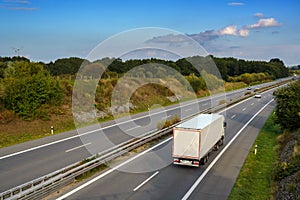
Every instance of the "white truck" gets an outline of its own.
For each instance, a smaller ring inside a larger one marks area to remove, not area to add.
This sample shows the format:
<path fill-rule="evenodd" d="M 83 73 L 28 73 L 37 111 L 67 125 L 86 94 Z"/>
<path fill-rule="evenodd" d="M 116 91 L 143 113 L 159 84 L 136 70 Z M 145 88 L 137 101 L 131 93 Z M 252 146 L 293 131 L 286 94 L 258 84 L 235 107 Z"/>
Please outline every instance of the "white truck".
<path fill-rule="evenodd" d="M 173 128 L 173 144 L 172 149 L 173 163 L 180 165 L 187 165 L 199 167 L 200 164 L 204 165 L 208 160 L 209 153 L 213 150 L 218 150 L 223 143 L 225 136 L 225 128 L 226 124 L 222 115 L 216 114 L 201 114 L 193 118 L 180 124 Z"/>

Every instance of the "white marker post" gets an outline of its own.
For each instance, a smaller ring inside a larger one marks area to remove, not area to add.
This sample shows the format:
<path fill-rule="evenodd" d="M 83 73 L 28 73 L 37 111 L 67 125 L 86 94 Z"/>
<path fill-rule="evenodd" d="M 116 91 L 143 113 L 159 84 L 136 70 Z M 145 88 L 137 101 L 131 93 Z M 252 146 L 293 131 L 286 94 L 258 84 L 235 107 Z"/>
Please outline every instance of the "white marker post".
<path fill-rule="evenodd" d="M 53 126 L 51 126 L 51 133 L 53 136 L 54 131 Z"/>
<path fill-rule="evenodd" d="M 256 156 L 257 150 L 257 145 L 255 145 L 254 153 Z"/>

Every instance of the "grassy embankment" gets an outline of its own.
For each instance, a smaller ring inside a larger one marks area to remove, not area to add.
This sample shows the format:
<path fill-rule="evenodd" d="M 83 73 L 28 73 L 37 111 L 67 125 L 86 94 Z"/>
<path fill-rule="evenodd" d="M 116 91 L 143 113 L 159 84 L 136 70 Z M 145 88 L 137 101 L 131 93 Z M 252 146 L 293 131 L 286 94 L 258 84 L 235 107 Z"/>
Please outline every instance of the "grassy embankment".
<path fill-rule="evenodd" d="M 291 176 L 296 176 L 292 182 L 286 183 L 281 190 L 289 192 L 293 194 L 296 190 L 297 181 L 300 181 L 300 172 L 298 166 L 300 165 L 299 160 L 300 153 L 299 152 L 299 146 L 295 145 L 291 151 L 289 156 L 285 155 L 288 154 L 282 149 L 286 149 L 286 145 L 296 141 L 295 137 L 291 137 L 295 134 L 286 132 L 282 134 L 282 132 L 277 124 L 274 123 L 273 119 L 274 115 L 272 114 L 267 121 L 258 136 L 242 168 L 229 197 L 230 200 L 241 199 L 245 199 L 254 200 L 259 199 L 264 200 L 271 199 L 275 199 L 278 192 L 279 181 Z M 288 162 L 284 161 L 280 161 L 280 157 L 282 160 L 282 155 L 288 158 Z M 255 145 L 258 145 L 257 155 L 254 155 L 254 151 Z"/>
<path fill-rule="evenodd" d="M 278 159 L 277 158 L 279 146 L 277 138 L 282 132 L 277 124 L 274 124 L 273 117 L 275 115 L 271 114 L 258 136 L 242 168 L 230 195 L 228 200 L 246 199 L 251 200 L 255 200 L 259 199 L 262 200 L 273 199 L 273 194 L 276 189 L 276 185 L 274 181 L 275 167 Z M 256 145 L 258 146 L 256 155 L 253 153 Z"/>
<path fill-rule="evenodd" d="M 66 95 L 63 105 L 56 107 L 46 107 L 49 117 L 45 120 L 38 119 L 30 121 L 24 121 L 10 111 L 6 110 L 0 101 L 0 148 L 11 145 L 16 144 L 51 135 L 50 132 L 50 127 L 53 126 L 55 134 L 75 129 L 75 127 L 72 113 L 71 100 L 73 81 L 67 80 L 60 80 L 61 85 L 65 91 Z M 145 86 L 145 88 L 141 88 L 135 92 L 134 97 L 131 99 L 132 103 L 137 105 L 137 108 L 132 111 L 132 114 L 148 110 L 148 105 L 154 105 L 151 109 L 156 108 L 155 105 L 169 106 L 178 102 L 170 102 L 165 96 L 168 91 L 164 90 L 160 87 L 153 87 Z M 240 82 L 236 83 L 225 83 L 225 90 L 229 91 L 246 87 L 245 83 Z M 200 91 L 196 96 L 200 98 L 210 94 L 206 91 Z M 112 115 L 100 120 L 101 122 L 113 119 Z M 110 100 L 106 98 L 104 107 L 110 104 Z M 0 86 L 0 95 L 3 95 L 3 88 L 1 83 Z M 189 99 L 181 99 L 183 101 Z"/>
<path fill-rule="evenodd" d="M 300 177 L 300 129 L 292 132 L 285 131 L 283 134 L 278 125 L 273 122 L 274 114 L 272 114 L 267 121 L 257 138 L 246 160 L 233 189 L 229 197 L 229 200 L 242 199 L 256 200 L 258 199 L 263 200 L 284 199 L 295 199 L 300 200 L 300 189 L 299 185 Z M 257 155 L 252 154 L 256 145 L 258 145 Z"/>

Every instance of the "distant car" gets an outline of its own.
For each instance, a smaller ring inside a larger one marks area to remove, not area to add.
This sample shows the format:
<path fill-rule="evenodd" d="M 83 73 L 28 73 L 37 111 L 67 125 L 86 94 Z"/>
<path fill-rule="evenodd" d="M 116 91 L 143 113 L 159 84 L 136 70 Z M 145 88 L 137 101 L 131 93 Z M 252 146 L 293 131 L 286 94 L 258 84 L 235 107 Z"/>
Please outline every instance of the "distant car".
<path fill-rule="evenodd" d="M 248 87 L 247 90 L 252 90 L 252 88 L 250 87 Z"/>
<path fill-rule="evenodd" d="M 262 97 L 260 93 L 256 93 L 254 97 L 257 98 L 261 98 Z"/>

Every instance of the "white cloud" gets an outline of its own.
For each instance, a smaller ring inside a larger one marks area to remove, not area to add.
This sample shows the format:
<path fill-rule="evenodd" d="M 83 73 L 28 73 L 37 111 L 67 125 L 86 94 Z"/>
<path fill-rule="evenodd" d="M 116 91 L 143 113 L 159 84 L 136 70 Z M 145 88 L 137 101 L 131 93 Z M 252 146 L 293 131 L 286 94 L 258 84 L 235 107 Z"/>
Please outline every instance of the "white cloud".
<path fill-rule="evenodd" d="M 264 16 L 264 14 L 262 13 L 255 13 L 254 16 L 260 18 Z"/>
<path fill-rule="evenodd" d="M 243 28 L 239 30 L 238 29 L 236 25 L 231 25 L 226 27 L 222 29 L 221 28 L 218 32 L 217 30 L 219 36 L 220 35 L 227 35 L 238 36 L 245 37 L 249 35 L 249 30 L 245 28 Z"/>
<path fill-rule="evenodd" d="M 243 6 L 244 4 L 245 3 L 237 2 L 229 2 L 228 5 L 231 6 Z"/>
<path fill-rule="evenodd" d="M 228 26 L 224 28 L 219 30 L 218 33 L 220 35 L 234 35 L 234 36 L 238 35 L 238 30 L 236 25 L 231 25 L 229 26 Z"/>
<path fill-rule="evenodd" d="M 0 4 L 0 9 L 11 10 L 17 10 L 28 11 L 32 11 L 39 10 L 35 7 L 30 6 L 30 2 L 27 0 L 2 0 L 2 4 Z"/>
<path fill-rule="evenodd" d="M 3 2 L 9 3 L 13 3 L 24 4 L 29 4 L 29 1 L 25 0 L 4 0 Z"/>
<path fill-rule="evenodd" d="M 249 30 L 245 28 L 243 28 L 239 30 L 239 34 L 241 37 L 245 37 L 249 35 Z"/>
<path fill-rule="evenodd" d="M 265 18 L 263 19 L 259 19 L 259 21 L 257 23 L 246 26 L 249 29 L 258 28 L 269 27 L 273 27 L 280 26 L 282 25 L 273 18 Z"/>

